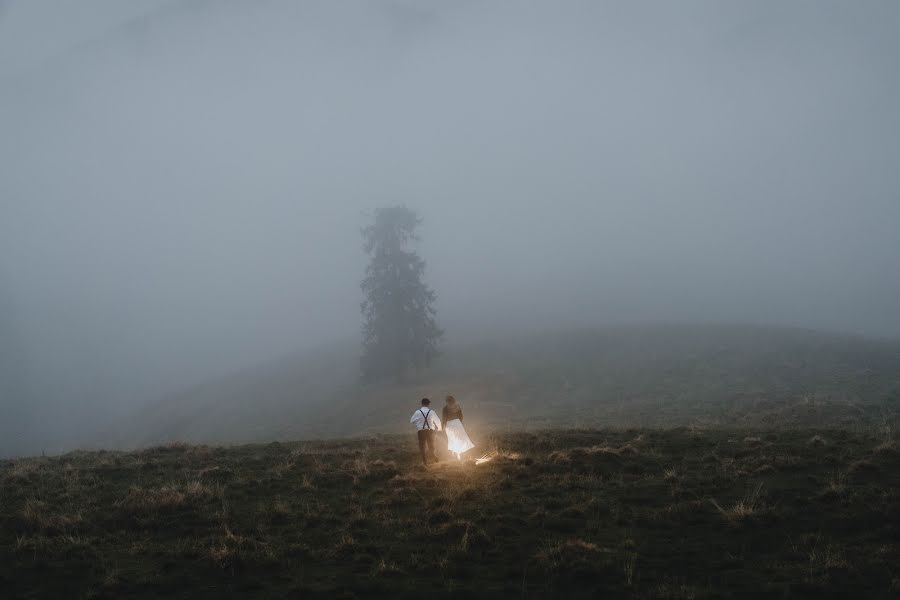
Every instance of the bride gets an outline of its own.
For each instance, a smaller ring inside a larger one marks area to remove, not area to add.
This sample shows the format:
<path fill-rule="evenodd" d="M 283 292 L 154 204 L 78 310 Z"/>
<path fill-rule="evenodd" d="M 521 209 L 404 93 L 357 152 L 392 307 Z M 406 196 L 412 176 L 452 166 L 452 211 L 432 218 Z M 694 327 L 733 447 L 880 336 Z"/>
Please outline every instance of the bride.
<path fill-rule="evenodd" d="M 469 438 L 463 425 L 463 417 L 462 410 L 455 398 L 451 395 L 446 397 L 446 404 L 443 408 L 442 413 L 444 427 L 447 437 L 449 451 L 455 454 L 459 460 L 460 455 L 474 447 L 474 445 Z"/>

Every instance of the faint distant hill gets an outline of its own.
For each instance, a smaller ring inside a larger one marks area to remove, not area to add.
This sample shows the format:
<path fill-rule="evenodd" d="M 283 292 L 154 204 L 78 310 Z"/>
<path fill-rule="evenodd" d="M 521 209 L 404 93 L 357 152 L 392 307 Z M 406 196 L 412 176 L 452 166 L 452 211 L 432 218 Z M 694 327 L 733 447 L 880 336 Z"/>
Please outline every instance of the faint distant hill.
<path fill-rule="evenodd" d="M 522 335 L 489 342 L 451 346 L 433 369 L 405 384 L 363 385 L 357 382 L 358 349 L 355 344 L 340 345 L 286 359 L 210 382 L 155 404 L 117 432 L 125 445 L 158 443 L 173 440 L 201 442 L 237 442 L 328 437 L 402 431 L 420 396 L 431 396 L 439 409 L 446 394 L 452 393 L 462 402 L 470 428 L 482 429 L 537 427 L 721 425 L 758 426 L 869 426 L 896 421 L 900 403 L 900 341 L 880 340 L 797 329 L 736 325 L 677 325 L 635 326 Z"/>

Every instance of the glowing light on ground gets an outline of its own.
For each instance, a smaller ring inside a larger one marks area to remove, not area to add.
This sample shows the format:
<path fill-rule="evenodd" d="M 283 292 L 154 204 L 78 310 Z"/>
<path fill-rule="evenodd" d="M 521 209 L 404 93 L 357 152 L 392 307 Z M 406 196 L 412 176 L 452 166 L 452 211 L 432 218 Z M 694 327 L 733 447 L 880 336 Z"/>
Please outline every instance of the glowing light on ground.
<path fill-rule="evenodd" d="M 498 454 L 495 450 L 490 452 L 486 453 L 479 458 L 475 462 L 476 466 L 486 463 L 490 461 Z"/>

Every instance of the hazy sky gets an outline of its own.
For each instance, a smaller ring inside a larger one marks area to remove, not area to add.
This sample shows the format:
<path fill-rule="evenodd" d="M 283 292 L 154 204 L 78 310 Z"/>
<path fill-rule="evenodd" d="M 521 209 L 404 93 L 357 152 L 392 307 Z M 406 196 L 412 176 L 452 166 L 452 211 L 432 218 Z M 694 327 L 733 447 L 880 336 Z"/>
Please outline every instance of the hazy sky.
<path fill-rule="evenodd" d="M 374 206 L 406 202 L 424 217 L 421 248 L 449 338 L 480 326 L 552 327 L 646 320 L 733 320 L 770 322 L 889 336 L 900 336 L 900 68 L 900 2 L 886 1 L 634 2 L 218 1 L 10 0 L 0 3 L 0 320 L 6 359 L 23 381 L 32 405 L 63 420 L 134 403 L 291 350 L 357 334 L 360 322 L 358 285 L 365 263 L 358 231 Z"/>

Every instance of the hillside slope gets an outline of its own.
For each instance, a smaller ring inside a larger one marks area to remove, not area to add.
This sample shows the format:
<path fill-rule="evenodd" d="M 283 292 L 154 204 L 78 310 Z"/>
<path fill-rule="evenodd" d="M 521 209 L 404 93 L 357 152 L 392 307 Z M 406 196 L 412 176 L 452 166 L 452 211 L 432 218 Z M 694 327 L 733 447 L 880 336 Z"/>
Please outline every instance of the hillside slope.
<path fill-rule="evenodd" d="M 297 356 L 214 381 L 153 405 L 117 432 L 122 445 L 150 444 L 176 440 L 219 443 L 329 437 L 405 430 L 409 413 L 422 395 L 438 399 L 451 392 L 464 404 L 468 424 L 476 429 L 609 426 L 739 425 L 744 426 L 845 426 L 895 420 L 900 399 L 900 343 L 793 329 L 729 325 L 650 325 L 528 335 L 477 344 L 450 346 L 435 367 L 406 384 L 361 385 L 356 381 L 358 348 L 351 344 Z"/>

